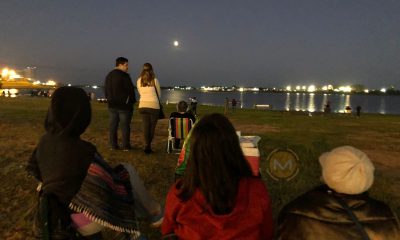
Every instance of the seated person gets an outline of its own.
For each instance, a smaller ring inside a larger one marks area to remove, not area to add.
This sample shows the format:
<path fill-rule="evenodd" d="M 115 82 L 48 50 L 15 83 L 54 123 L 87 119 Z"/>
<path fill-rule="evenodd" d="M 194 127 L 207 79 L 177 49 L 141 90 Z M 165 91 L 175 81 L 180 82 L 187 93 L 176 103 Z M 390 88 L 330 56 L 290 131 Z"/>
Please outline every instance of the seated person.
<path fill-rule="evenodd" d="M 261 178 L 253 177 L 251 169 L 242 152 L 237 135 L 233 126 L 229 120 L 221 114 L 214 113 L 201 118 L 191 132 L 190 159 L 184 176 L 172 186 L 166 198 L 165 213 L 162 228 L 162 234 L 166 236 L 173 233 L 180 239 L 272 239 L 273 231 L 273 225 L 271 203 L 267 189 Z"/>
<path fill-rule="evenodd" d="M 278 220 L 278 239 L 384 239 L 389 240 L 400 239 L 400 227 L 395 215 L 385 203 L 376 200 L 369 197 L 366 191 L 370 188 L 374 180 L 374 167 L 368 156 L 356 148 L 349 146 L 342 146 L 320 156 L 319 161 L 322 168 L 322 175 L 323 181 L 327 184 L 318 187 L 304 194 L 285 206 L 280 212 Z"/>
<path fill-rule="evenodd" d="M 192 112 L 187 112 L 188 106 L 188 105 L 185 101 L 181 101 L 177 104 L 176 109 L 177 107 L 177 112 L 173 112 L 171 113 L 170 118 L 174 117 L 175 118 L 188 118 L 192 120 L 194 125 L 196 119 Z M 180 146 L 180 139 L 175 139 L 175 141 L 174 148 L 178 149 Z"/>
<path fill-rule="evenodd" d="M 162 210 L 160 204 L 155 201 L 145 189 L 143 183 L 134 168 L 128 164 L 123 164 L 113 168 L 101 157 L 94 145 L 80 138 L 90 123 L 91 119 L 91 108 L 89 100 L 84 90 L 73 87 L 61 87 L 55 91 L 48 110 L 44 125 L 46 132 L 41 138 L 28 163 L 27 171 L 41 183 L 40 203 L 45 196 L 49 200 L 48 204 L 38 204 L 48 209 L 48 214 L 39 210 L 36 219 L 44 220 L 49 219 L 50 239 L 55 239 L 56 230 L 63 230 L 65 237 L 56 239 L 76 239 L 72 237 L 78 232 L 87 239 L 101 239 L 101 228 L 107 227 L 120 232 L 124 232 L 135 237 L 140 236 L 135 219 L 137 217 L 144 217 L 152 221 L 154 226 L 161 225 L 162 217 Z M 42 236 L 47 229 L 43 230 L 39 226 L 43 221 L 38 220 L 35 227 L 37 236 Z"/>

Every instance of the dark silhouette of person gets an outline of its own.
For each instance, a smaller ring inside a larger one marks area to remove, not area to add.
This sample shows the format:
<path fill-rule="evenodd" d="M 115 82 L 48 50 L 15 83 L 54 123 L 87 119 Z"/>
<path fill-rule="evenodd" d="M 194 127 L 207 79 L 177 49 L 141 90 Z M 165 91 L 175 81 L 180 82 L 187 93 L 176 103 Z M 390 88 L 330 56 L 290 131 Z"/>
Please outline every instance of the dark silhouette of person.
<path fill-rule="evenodd" d="M 360 117 L 361 110 L 361 106 L 358 105 L 356 108 L 357 117 Z"/>
<path fill-rule="evenodd" d="M 190 110 L 194 115 L 197 115 L 197 104 L 198 102 L 196 97 L 193 97 L 189 99 L 190 101 L 190 107 L 191 105 Z"/>
<path fill-rule="evenodd" d="M 105 82 L 105 97 L 107 100 L 110 119 L 109 126 L 109 141 L 111 149 L 119 149 L 117 130 L 119 125 L 122 133 L 122 146 L 123 150 L 131 150 L 130 137 L 130 128 L 133 112 L 133 106 L 136 100 L 133 83 L 129 74 L 128 73 L 128 59 L 122 57 L 116 58 L 116 67 L 107 76 Z"/>
<path fill-rule="evenodd" d="M 231 102 L 232 107 L 232 111 L 235 112 L 237 103 L 236 99 L 232 99 Z"/>
<path fill-rule="evenodd" d="M 331 112 L 330 101 L 327 101 L 327 102 L 324 109 L 324 113 L 330 113 Z"/>

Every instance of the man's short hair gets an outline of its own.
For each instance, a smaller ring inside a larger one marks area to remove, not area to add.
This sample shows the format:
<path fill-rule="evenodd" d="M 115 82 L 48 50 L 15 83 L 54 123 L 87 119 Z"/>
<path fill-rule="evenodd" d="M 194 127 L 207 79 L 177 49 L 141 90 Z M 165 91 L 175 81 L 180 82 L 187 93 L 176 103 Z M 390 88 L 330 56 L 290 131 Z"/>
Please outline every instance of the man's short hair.
<path fill-rule="evenodd" d="M 128 62 L 128 59 L 124 57 L 118 57 L 116 60 L 116 67 L 119 67 L 117 66 L 122 65 Z"/>
<path fill-rule="evenodd" d="M 186 112 L 188 107 L 188 104 L 184 101 L 180 101 L 177 105 L 177 110 L 180 112 Z"/>

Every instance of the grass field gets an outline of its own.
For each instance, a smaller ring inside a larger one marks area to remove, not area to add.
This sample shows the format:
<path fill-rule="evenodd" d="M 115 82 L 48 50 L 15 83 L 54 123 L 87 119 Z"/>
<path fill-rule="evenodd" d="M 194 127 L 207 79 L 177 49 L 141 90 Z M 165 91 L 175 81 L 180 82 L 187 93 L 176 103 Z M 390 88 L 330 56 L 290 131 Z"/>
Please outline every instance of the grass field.
<path fill-rule="evenodd" d="M 316 113 L 311 116 L 305 113 L 293 112 L 265 111 L 248 109 L 239 110 L 228 115 L 237 130 L 241 131 L 243 135 L 259 135 L 262 139 L 259 144 L 261 155 L 261 174 L 268 187 L 273 202 L 274 216 L 275 218 L 282 206 L 300 194 L 320 183 L 320 171 L 318 161 L 318 155 L 340 145 L 352 145 L 366 152 L 376 166 L 375 181 L 369 193 L 374 197 L 388 203 L 399 216 L 400 212 L 400 116 L 371 114 L 363 114 L 358 118 L 352 115 L 336 114 L 325 115 Z M 50 99 L 41 98 L 21 97 L 13 99 L 0 97 L 0 180 L 1 184 L 0 199 L 0 239 L 32 239 L 31 227 L 32 211 L 36 203 L 35 180 L 27 176 L 24 167 L 43 132 L 43 122 Z M 106 105 L 94 102 L 92 123 L 82 138 L 95 144 L 103 157 L 113 165 L 120 162 L 128 162 L 135 166 L 151 193 L 162 203 L 170 186 L 174 180 L 174 170 L 178 155 L 166 153 L 167 120 L 158 121 L 153 147 L 156 153 L 147 156 L 143 152 L 141 121 L 137 111 L 134 112 L 131 137 L 134 150 L 129 152 L 110 151 L 108 147 L 108 114 Z M 274 181 L 265 171 L 266 158 L 275 148 L 289 148 L 297 154 L 301 164 L 299 173 L 292 181 Z M 197 112 L 201 115 L 213 112 L 223 113 L 223 107 L 199 106 Z M 159 231 L 148 228 L 147 223 L 142 223 L 141 230 L 152 239 L 160 239 Z M 165 107 L 167 115 L 174 110 L 175 106 L 169 105 Z"/>

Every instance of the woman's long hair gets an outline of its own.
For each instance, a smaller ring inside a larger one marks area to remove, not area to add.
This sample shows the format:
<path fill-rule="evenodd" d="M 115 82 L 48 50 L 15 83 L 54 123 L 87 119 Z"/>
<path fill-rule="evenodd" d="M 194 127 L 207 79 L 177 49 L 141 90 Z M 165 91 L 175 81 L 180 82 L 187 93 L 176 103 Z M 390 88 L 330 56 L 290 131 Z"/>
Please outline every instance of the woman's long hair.
<path fill-rule="evenodd" d="M 190 140 L 190 154 L 186 171 L 182 181 L 178 183 L 177 187 L 180 191 L 179 198 L 185 201 L 190 199 L 198 188 L 201 191 L 207 202 L 211 206 L 214 213 L 220 215 L 230 213 L 235 206 L 239 183 L 242 178 L 252 176 L 251 170 L 242 152 L 237 135 L 233 126 L 227 118 L 220 114 L 214 113 L 203 117 L 196 125 L 193 130 Z"/>
<path fill-rule="evenodd" d="M 141 71 L 140 77 L 141 81 L 140 82 L 142 87 L 153 86 L 156 84 L 154 82 L 155 76 L 152 65 L 149 63 L 145 63 L 143 66 L 142 73 Z"/>

